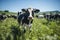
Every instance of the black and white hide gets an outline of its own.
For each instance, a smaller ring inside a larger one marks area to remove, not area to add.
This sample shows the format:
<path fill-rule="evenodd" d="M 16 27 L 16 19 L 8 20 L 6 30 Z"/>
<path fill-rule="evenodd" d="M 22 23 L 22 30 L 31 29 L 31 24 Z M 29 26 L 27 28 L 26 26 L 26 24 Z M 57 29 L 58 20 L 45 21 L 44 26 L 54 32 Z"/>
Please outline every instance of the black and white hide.
<path fill-rule="evenodd" d="M 19 25 L 28 25 L 29 28 L 30 26 L 31 28 L 32 24 L 34 17 L 34 13 L 37 11 L 32 9 L 33 8 L 29 8 L 27 9 L 22 9 L 22 14 L 18 15 L 18 21 Z"/>

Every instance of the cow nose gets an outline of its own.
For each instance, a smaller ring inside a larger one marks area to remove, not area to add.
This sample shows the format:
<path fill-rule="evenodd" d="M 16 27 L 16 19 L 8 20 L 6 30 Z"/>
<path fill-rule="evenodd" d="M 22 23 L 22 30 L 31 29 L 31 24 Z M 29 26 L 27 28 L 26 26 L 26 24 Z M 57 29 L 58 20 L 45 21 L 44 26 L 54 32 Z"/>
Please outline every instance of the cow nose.
<path fill-rule="evenodd" d="M 32 19 L 32 17 L 29 17 L 29 19 Z"/>

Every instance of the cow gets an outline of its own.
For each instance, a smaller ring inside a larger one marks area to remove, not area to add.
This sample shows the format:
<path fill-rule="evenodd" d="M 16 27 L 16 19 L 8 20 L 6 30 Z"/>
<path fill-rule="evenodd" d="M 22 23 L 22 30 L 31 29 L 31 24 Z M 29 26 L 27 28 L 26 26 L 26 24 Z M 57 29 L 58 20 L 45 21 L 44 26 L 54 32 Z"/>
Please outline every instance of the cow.
<path fill-rule="evenodd" d="M 18 12 L 18 16 L 19 15 L 23 12 Z"/>
<path fill-rule="evenodd" d="M 8 17 L 5 15 L 0 14 L 0 21 L 6 19 Z"/>
<path fill-rule="evenodd" d="M 58 18 L 60 21 L 60 14 L 55 14 L 55 18 L 53 18 L 57 20 Z"/>
<path fill-rule="evenodd" d="M 59 19 L 60 21 L 60 15 L 58 14 L 54 14 L 56 15 L 45 15 L 45 18 L 48 20 L 58 20 Z"/>
<path fill-rule="evenodd" d="M 11 15 L 7 15 L 7 18 L 11 18 Z"/>
<path fill-rule="evenodd" d="M 7 18 L 12 18 L 17 19 L 17 15 L 7 15 Z"/>
<path fill-rule="evenodd" d="M 54 20 L 55 16 L 56 15 L 45 15 L 44 17 L 48 20 Z"/>
<path fill-rule="evenodd" d="M 3 20 L 3 15 L 0 15 L 0 20 Z"/>
<path fill-rule="evenodd" d="M 36 15 L 37 18 L 44 18 L 44 15 Z"/>
<path fill-rule="evenodd" d="M 25 24 L 29 26 L 27 27 L 31 27 L 34 17 L 34 12 L 35 14 L 37 10 L 38 13 L 40 11 L 38 10 L 35 9 L 35 10 L 31 8 L 27 8 L 29 9 L 22 9 L 22 14 L 18 15 L 18 19 L 17 17 L 19 25 L 24 25 Z"/>
<path fill-rule="evenodd" d="M 11 18 L 17 19 L 17 15 L 11 15 Z"/>

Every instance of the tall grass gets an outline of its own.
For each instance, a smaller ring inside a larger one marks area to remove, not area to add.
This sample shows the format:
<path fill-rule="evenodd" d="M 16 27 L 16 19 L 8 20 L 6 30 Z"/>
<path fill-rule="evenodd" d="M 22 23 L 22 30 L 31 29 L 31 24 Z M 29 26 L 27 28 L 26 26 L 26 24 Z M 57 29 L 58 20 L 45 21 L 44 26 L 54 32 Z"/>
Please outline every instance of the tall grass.
<path fill-rule="evenodd" d="M 13 19 L 13 18 L 7 18 L 7 19 L 5 19 L 4 21 L 0 21 L 0 40 L 60 40 L 60 26 L 59 23 L 60 23 L 60 21 L 57 22 L 57 21 L 55 21 L 53 20 L 53 21 L 50 21 L 49 22 L 47 20 L 43 18 L 43 19 L 34 18 L 34 20 L 32 24 L 32 26 L 30 30 L 27 26 L 25 30 L 23 28 L 20 28 L 20 27 L 22 27 L 22 26 L 19 27 L 18 23 L 16 19 Z M 19 27 L 19 28 L 18 27 Z"/>

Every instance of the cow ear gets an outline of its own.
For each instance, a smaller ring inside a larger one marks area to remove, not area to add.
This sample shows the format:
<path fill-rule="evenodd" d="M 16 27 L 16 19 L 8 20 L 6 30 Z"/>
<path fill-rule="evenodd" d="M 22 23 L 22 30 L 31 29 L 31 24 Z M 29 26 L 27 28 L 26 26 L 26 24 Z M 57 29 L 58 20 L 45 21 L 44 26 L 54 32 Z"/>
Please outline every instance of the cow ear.
<path fill-rule="evenodd" d="M 26 12 L 26 9 L 20 9 L 24 12 Z"/>
<path fill-rule="evenodd" d="M 37 9 L 32 10 L 36 13 L 41 12 L 39 11 L 41 10 Z"/>

